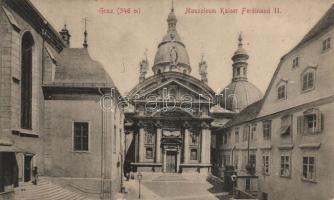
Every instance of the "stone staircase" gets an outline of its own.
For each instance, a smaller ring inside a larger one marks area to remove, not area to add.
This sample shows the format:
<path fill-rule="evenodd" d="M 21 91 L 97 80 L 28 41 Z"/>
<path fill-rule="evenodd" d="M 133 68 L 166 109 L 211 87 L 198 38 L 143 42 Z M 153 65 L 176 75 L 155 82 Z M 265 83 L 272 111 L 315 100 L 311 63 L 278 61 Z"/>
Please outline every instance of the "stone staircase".
<path fill-rule="evenodd" d="M 50 182 L 47 179 L 41 178 L 38 183 L 38 185 L 34 185 L 31 183 L 25 183 L 24 186 L 15 189 L 15 200 L 95 200 L 69 190 Z"/>

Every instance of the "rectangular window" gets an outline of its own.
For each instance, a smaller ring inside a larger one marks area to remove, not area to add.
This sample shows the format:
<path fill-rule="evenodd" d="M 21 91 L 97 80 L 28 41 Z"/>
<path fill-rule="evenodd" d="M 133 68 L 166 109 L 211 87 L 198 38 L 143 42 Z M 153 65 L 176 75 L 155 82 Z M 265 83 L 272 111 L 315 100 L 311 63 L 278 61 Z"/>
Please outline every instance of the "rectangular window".
<path fill-rule="evenodd" d="M 290 115 L 285 115 L 287 116 L 283 116 L 281 119 L 281 125 L 280 132 L 281 136 L 291 136 L 291 132 L 292 116 Z"/>
<path fill-rule="evenodd" d="M 239 141 L 239 128 L 236 128 L 235 131 L 235 143 L 238 143 Z"/>
<path fill-rule="evenodd" d="M 191 149 L 190 156 L 190 160 L 197 160 L 198 158 L 198 153 L 197 149 Z"/>
<path fill-rule="evenodd" d="M 286 87 L 287 86 L 283 85 L 279 87 L 278 88 L 278 92 L 277 90 L 278 94 L 278 99 L 286 99 Z"/>
<path fill-rule="evenodd" d="M 262 200 L 268 200 L 268 193 L 262 193 Z"/>
<path fill-rule="evenodd" d="M 89 141 L 89 123 L 87 122 L 74 122 L 73 125 L 73 150 L 76 151 L 88 151 Z"/>
<path fill-rule="evenodd" d="M 244 125 L 243 132 L 243 140 L 244 142 L 248 140 L 248 136 L 250 127 L 247 125 L 245 127 Z"/>
<path fill-rule="evenodd" d="M 250 163 L 251 167 L 255 169 L 256 165 L 256 155 L 255 154 L 251 154 L 250 157 Z"/>
<path fill-rule="evenodd" d="M 227 136 L 226 132 L 223 136 L 223 144 L 227 144 L 227 139 L 228 141 Z"/>
<path fill-rule="evenodd" d="M 299 66 L 299 57 L 297 57 L 293 59 L 292 68 L 295 68 Z"/>
<path fill-rule="evenodd" d="M 263 174 L 268 175 L 269 175 L 269 155 L 263 155 L 262 160 Z"/>
<path fill-rule="evenodd" d="M 267 121 L 263 121 L 263 139 L 266 140 L 270 140 L 271 138 L 271 121 L 269 120 Z"/>
<path fill-rule="evenodd" d="M 234 168 L 237 169 L 238 169 L 238 167 L 239 157 L 237 151 L 234 156 Z"/>
<path fill-rule="evenodd" d="M 281 159 L 280 176 L 285 177 L 290 177 L 291 173 L 290 175 L 291 165 L 291 160 L 289 155 L 281 155 Z"/>
<path fill-rule="evenodd" d="M 252 124 L 250 138 L 252 140 L 256 140 L 256 130 L 257 124 Z"/>
<path fill-rule="evenodd" d="M 224 155 L 224 166 L 229 165 L 230 165 L 230 155 Z"/>
<path fill-rule="evenodd" d="M 323 41 L 322 51 L 323 50 L 324 51 L 330 48 L 331 46 L 331 38 L 330 37 L 326 39 Z"/>
<path fill-rule="evenodd" d="M 321 110 L 314 108 L 312 108 L 305 111 L 302 116 L 298 116 L 297 121 L 297 129 L 298 133 L 303 134 L 312 134 L 319 133 L 322 131 L 323 121 L 323 116 L 320 111 Z"/>
<path fill-rule="evenodd" d="M 251 182 L 250 178 L 246 178 L 245 181 L 245 189 L 246 191 L 250 191 L 251 186 Z"/>
<path fill-rule="evenodd" d="M 303 84 L 302 88 L 303 92 L 305 90 L 309 90 L 313 88 L 314 86 L 314 72 L 307 72 L 309 73 L 305 73 L 303 76 Z"/>
<path fill-rule="evenodd" d="M 315 181 L 316 175 L 315 171 L 316 169 L 316 162 L 315 156 L 303 156 L 303 165 L 302 178 L 305 180 Z"/>

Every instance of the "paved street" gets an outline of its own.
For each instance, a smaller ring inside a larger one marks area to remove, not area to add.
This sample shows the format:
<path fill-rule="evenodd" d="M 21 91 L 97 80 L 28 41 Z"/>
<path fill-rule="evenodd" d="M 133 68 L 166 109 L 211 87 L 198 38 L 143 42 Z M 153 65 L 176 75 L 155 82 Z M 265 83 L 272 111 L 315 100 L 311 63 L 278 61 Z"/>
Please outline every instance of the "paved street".
<path fill-rule="evenodd" d="M 151 176 L 150 174 L 146 174 L 146 178 L 141 181 L 141 199 L 155 199 L 178 200 L 184 200 L 188 199 L 197 200 L 223 200 L 228 199 L 227 193 L 222 191 L 222 186 L 216 182 L 212 183 L 213 181 L 208 182 L 203 176 L 191 176 L 175 174 L 161 174 L 157 176 Z M 129 200 L 134 199 L 138 199 L 139 189 L 139 182 L 136 180 L 131 180 L 125 183 L 128 193 L 124 195 L 123 199 Z"/>

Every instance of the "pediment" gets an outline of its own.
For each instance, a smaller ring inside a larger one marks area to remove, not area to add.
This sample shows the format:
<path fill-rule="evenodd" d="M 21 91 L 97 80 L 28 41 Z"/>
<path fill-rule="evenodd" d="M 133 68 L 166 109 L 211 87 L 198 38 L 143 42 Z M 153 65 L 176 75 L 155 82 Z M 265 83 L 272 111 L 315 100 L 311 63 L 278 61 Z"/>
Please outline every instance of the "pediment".
<path fill-rule="evenodd" d="M 204 102 L 213 101 L 214 96 L 208 92 L 200 88 L 190 84 L 188 84 L 175 79 L 170 79 L 160 84 L 156 83 L 152 83 L 144 87 L 139 90 L 134 94 L 134 98 L 137 100 L 143 100 L 153 98 L 160 100 L 171 98 L 176 99 L 174 100 L 188 101 L 192 98 L 192 101 L 200 100 Z"/>

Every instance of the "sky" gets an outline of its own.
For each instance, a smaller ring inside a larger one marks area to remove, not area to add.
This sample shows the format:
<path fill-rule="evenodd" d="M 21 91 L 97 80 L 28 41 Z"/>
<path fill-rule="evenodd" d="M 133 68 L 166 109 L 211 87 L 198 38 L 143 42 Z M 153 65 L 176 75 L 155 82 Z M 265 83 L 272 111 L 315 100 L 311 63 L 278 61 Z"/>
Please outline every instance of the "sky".
<path fill-rule="evenodd" d="M 250 56 L 248 64 L 248 80 L 254 84 L 264 93 L 269 83 L 281 57 L 294 47 L 330 7 L 334 2 L 333 0 L 191 0 L 174 0 L 174 8 L 178 20 L 176 28 L 188 52 L 192 69 L 191 75 L 199 79 L 198 66 L 202 53 L 208 65 L 208 84 L 214 91 L 219 92 L 232 81 L 232 64 L 231 57 L 237 48 L 239 32 L 242 32 L 245 48 Z M 122 94 L 129 92 L 139 82 L 139 63 L 145 56 L 146 50 L 150 68 L 147 77 L 153 75 L 151 68 L 154 63 L 154 57 L 159 43 L 167 30 L 167 24 L 166 20 L 171 8 L 172 0 L 30 0 L 56 30 L 60 30 L 66 22 L 71 35 L 71 47 L 82 47 L 84 27 L 84 18 L 87 18 L 88 48 L 92 58 L 102 63 Z M 186 9 L 215 9 L 217 13 L 186 13 Z M 270 9 L 271 13 L 241 13 L 244 9 Z M 237 10 L 237 13 L 220 13 L 220 8 Z M 274 13 L 274 8 L 279 8 L 280 13 Z M 126 10 L 130 13 L 120 12 Z"/>

